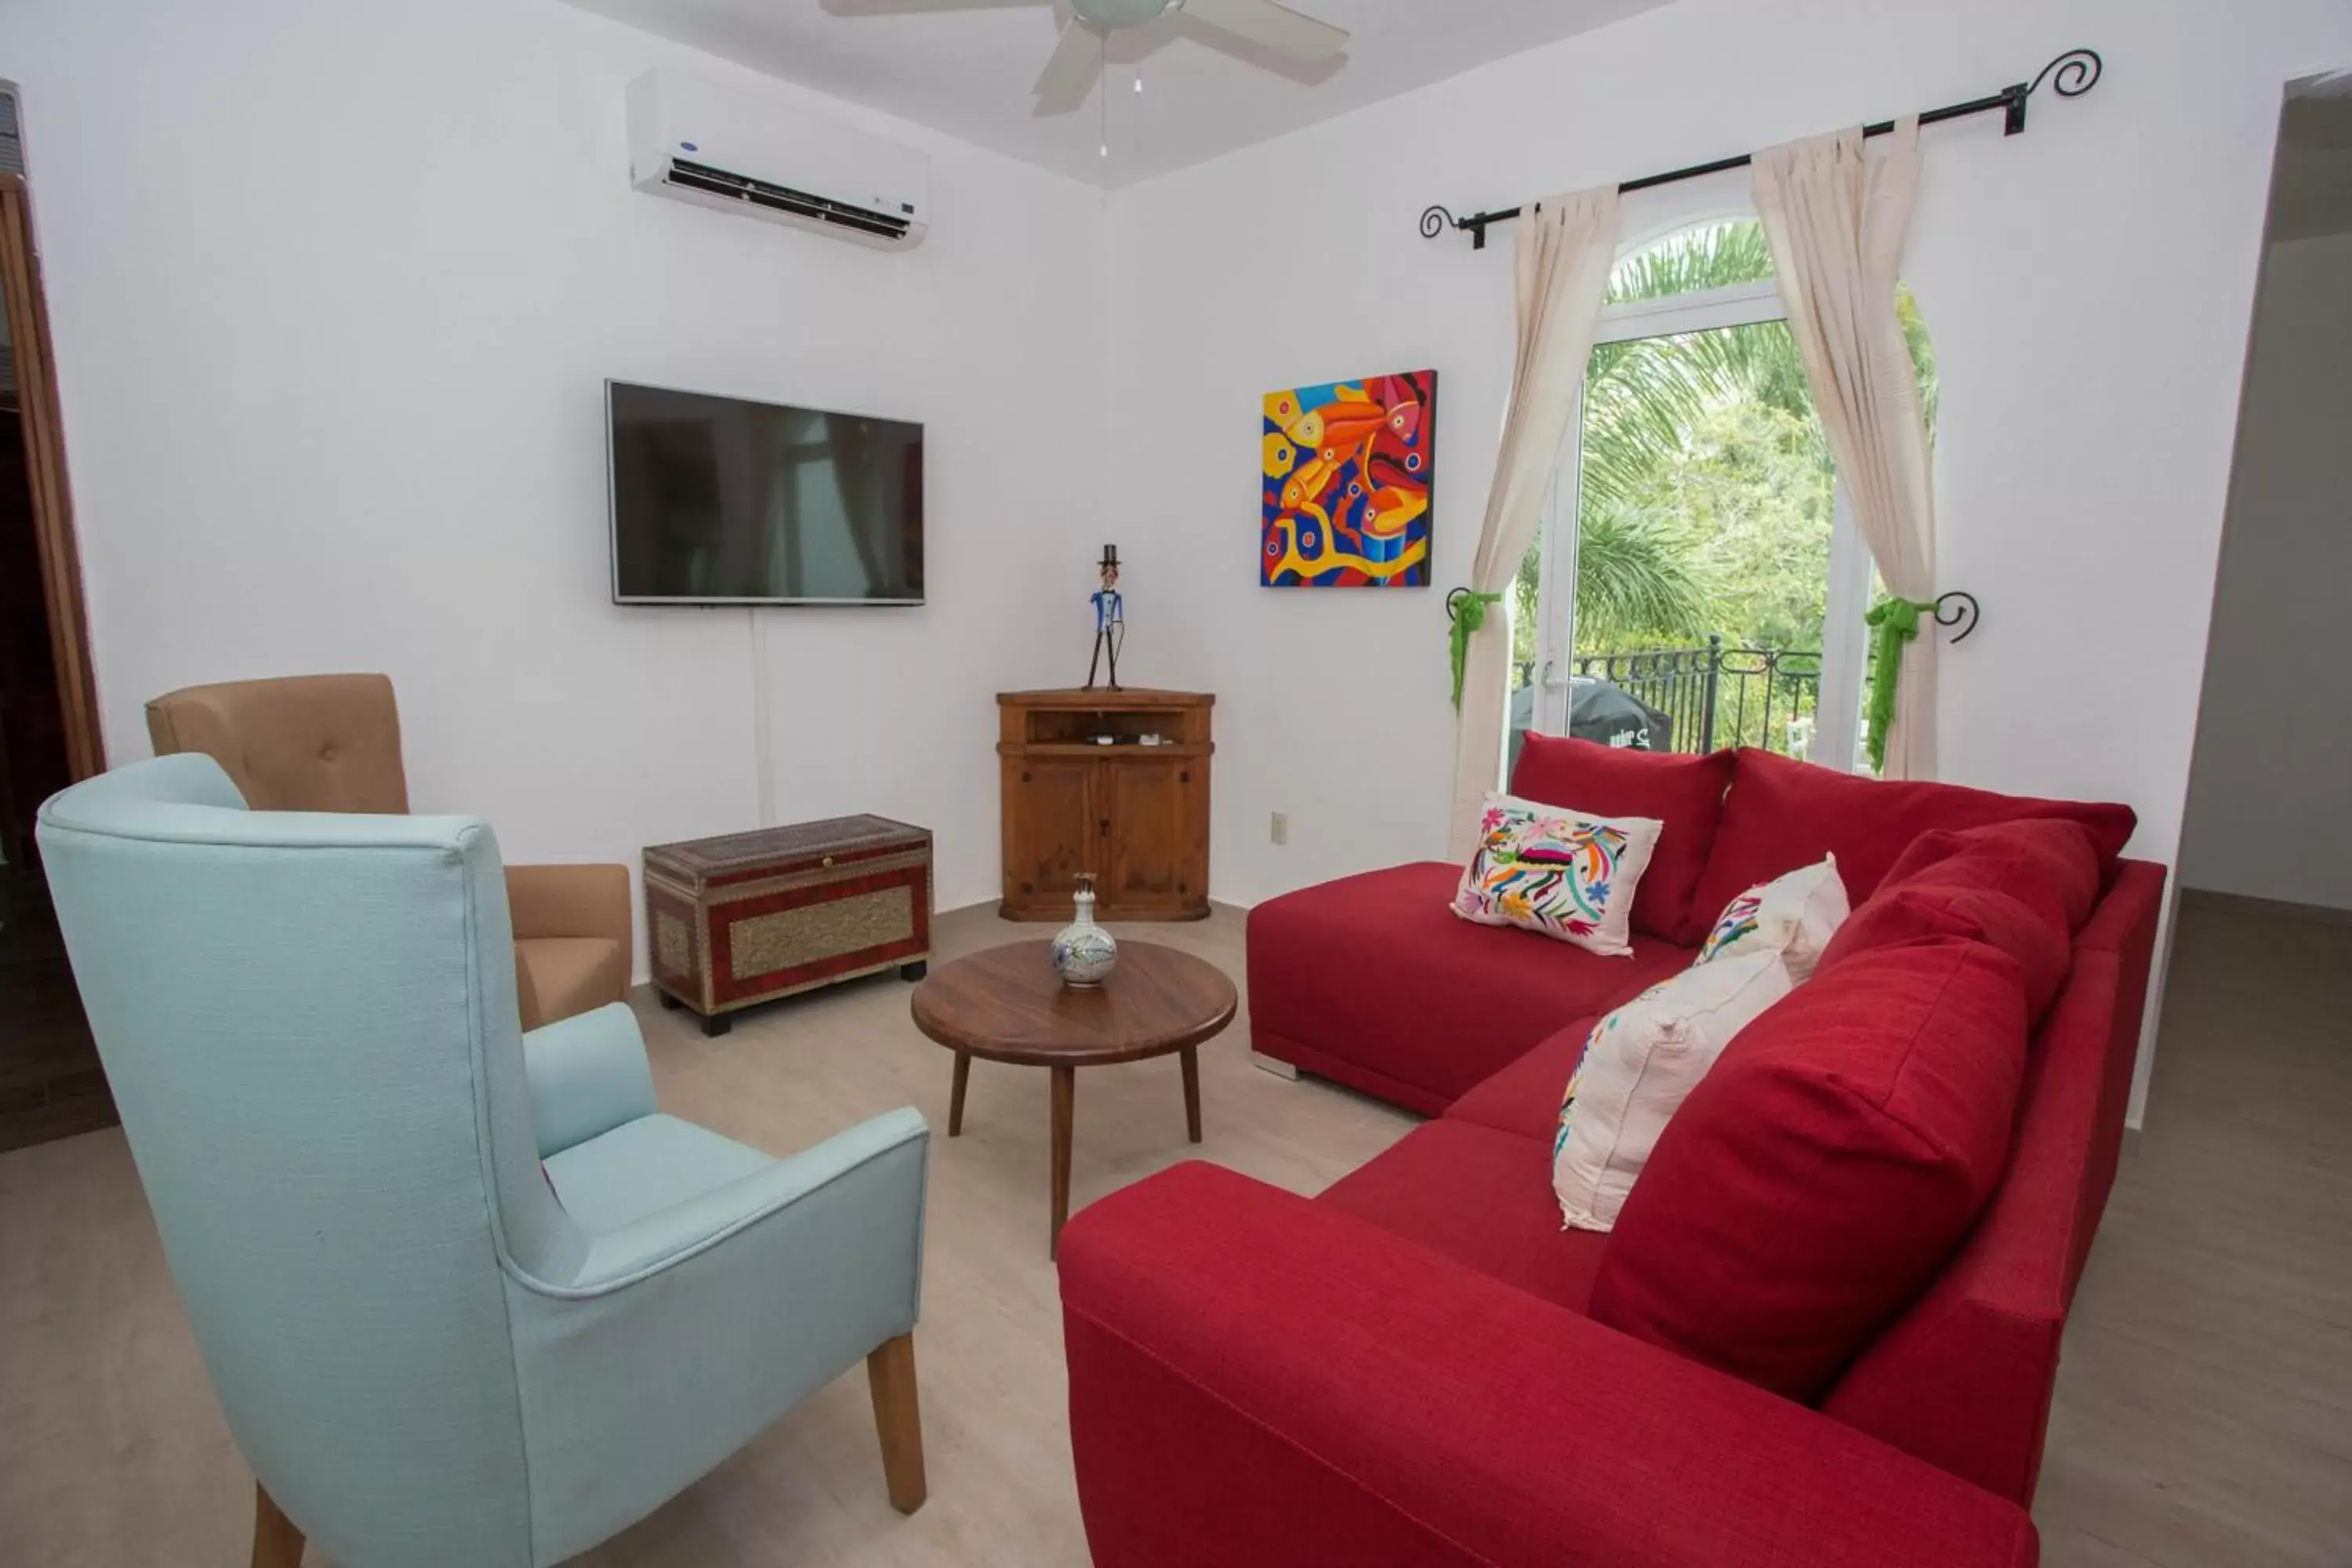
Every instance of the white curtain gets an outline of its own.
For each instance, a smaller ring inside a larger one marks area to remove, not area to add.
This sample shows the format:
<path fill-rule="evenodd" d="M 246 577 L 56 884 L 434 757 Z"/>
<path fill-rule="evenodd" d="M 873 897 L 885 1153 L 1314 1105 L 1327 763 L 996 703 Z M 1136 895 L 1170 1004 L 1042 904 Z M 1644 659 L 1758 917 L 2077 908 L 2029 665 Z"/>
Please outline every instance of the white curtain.
<path fill-rule="evenodd" d="M 1459 705 L 1454 795 L 1448 848 L 1453 858 L 1465 861 L 1474 847 L 1486 795 L 1496 787 L 1501 773 L 1511 646 L 1509 586 L 1530 542 L 1568 432 L 1577 417 L 1598 314 L 1613 262 L 1617 226 L 1617 193 L 1614 185 L 1541 201 L 1517 226 L 1515 267 L 1517 321 L 1515 376 L 1496 468 L 1468 587 L 1486 600 L 1486 619 L 1469 642 Z"/>
<path fill-rule="evenodd" d="M 1891 595 L 1921 603 L 1936 597 L 1936 552 L 1929 447 L 1915 369 L 1896 309 L 1900 265 L 1920 170 L 1916 116 L 1900 121 L 1874 155 L 1859 127 L 1759 153 L 1754 159 L 1754 190 L 1789 318 L 1855 521 Z M 1931 778 L 1935 774 L 1936 639 L 1931 620 L 1905 650 L 1883 773 L 1888 778 Z"/>

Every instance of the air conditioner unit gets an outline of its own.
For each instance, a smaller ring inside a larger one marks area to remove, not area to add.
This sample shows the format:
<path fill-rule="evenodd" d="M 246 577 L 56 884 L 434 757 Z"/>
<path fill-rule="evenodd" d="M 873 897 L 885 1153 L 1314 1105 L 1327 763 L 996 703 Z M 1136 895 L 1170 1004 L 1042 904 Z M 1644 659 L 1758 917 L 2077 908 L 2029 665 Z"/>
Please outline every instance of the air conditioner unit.
<path fill-rule="evenodd" d="M 632 184 L 642 191 L 792 225 L 880 248 L 905 249 L 920 242 L 928 227 L 929 163 L 925 154 L 854 129 L 794 110 L 756 93 L 667 70 L 653 70 L 631 82 L 627 93 Z"/>

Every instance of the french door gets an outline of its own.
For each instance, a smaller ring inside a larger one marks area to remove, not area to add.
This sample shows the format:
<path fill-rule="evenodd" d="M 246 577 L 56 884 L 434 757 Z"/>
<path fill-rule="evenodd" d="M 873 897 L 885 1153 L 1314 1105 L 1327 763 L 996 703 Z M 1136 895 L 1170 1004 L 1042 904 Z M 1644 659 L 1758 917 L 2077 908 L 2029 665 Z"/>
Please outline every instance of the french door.
<path fill-rule="evenodd" d="M 1643 252 L 1621 263 L 1596 334 L 1584 403 L 1522 580 L 1519 611 L 1533 607 L 1532 637 L 1519 633 L 1512 725 L 1686 752 L 1748 743 L 1847 770 L 1855 766 L 1873 568 L 1829 457 L 1759 234 L 1734 221 L 1661 241 L 1697 248 L 1647 274 L 1649 282 L 1740 269 L 1735 249 L 1745 240 L 1763 278 L 1641 299 Z M 1588 721 L 1597 702 L 1654 721 L 1612 731 Z"/>

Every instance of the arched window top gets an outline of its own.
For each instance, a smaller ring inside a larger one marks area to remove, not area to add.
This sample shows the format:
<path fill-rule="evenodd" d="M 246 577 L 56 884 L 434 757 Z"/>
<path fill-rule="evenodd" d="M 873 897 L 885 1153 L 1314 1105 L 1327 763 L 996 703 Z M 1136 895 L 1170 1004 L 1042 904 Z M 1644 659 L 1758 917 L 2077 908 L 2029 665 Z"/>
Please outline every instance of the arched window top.
<path fill-rule="evenodd" d="M 1606 300 L 1610 305 L 1660 300 L 1774 280 L 1775 274 L 1769 247 L 1759 220 L 1753 216 L 1732 214 L 1681 225 L 1664 235 L 1639 243 L 1620 258 L 1612 271 Z"/>
<path fill-rule="evenodd" d="M 1740 326 L 1783 320 L 1786 312 L 1772 287 L 1777 278 L 1769 240 L 1753 209 L 1735 209 L 1696 217 L 1685 213 L 1664 230 L 1633 241 L 1618 258 L 1611 273 L 1598 340 L 1605 355 L 1609 344 L 1726 326 Z M 1917 301 L 1907 283 L 1898 286 L 1897 306 L 1919 384 L 1922 409 L 1932 442 L 1937 428 L 1939 388 L 1933 346 Z"/>

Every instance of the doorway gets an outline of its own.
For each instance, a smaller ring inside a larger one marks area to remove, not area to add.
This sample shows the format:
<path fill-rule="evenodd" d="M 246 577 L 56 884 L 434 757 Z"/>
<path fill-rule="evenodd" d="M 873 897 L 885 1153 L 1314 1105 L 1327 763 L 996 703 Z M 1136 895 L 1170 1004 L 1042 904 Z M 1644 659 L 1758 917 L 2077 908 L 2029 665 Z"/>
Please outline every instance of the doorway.
<path fill-rule="evenodd" d="M 47 323 L 16 91 L 0 83 L 0 1151 L 111 1125 L 117 1120 L 51 907 L 33 829 L 39 805 L 57 791 L 103 768 Z"/>
<path fill-rule="evenodd" d="M 2179 863 L 2184 904 L 2352 923 L 2352 668 L 2342 657 L 2343 589 L 2352 574 L 2352 70 L 2294 83 L 2284 106 L 2221 552 Z"/>

